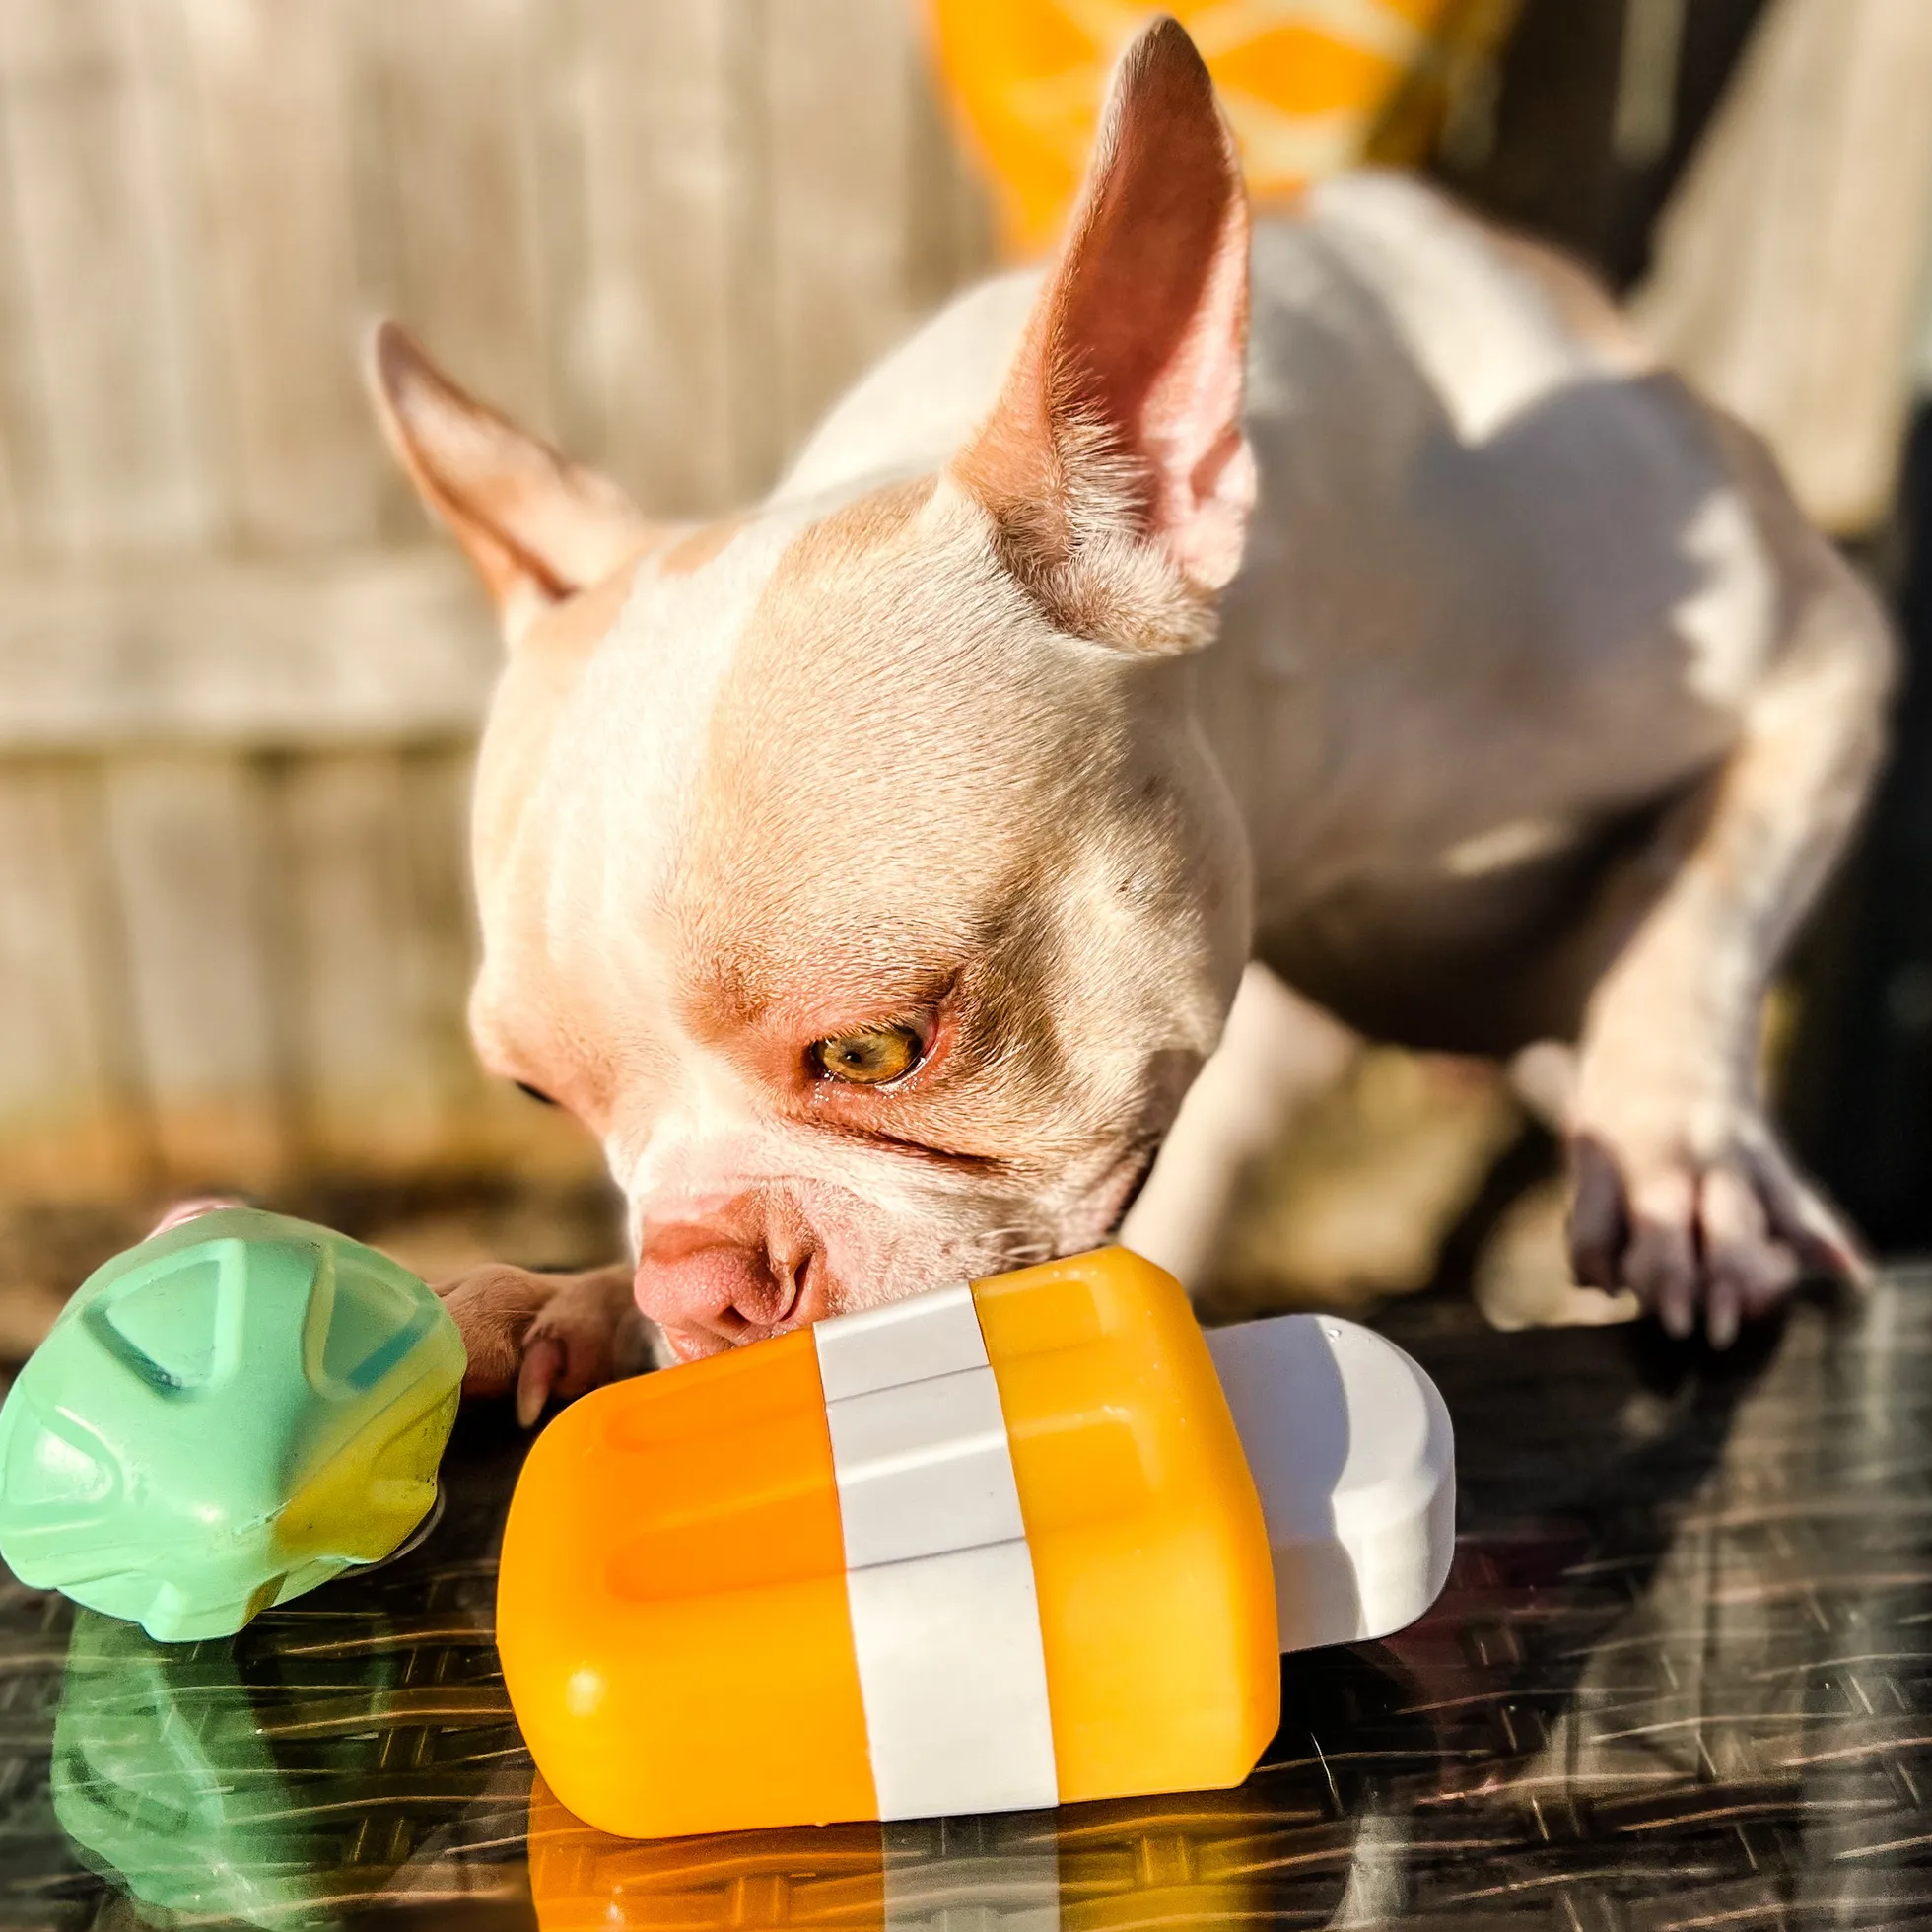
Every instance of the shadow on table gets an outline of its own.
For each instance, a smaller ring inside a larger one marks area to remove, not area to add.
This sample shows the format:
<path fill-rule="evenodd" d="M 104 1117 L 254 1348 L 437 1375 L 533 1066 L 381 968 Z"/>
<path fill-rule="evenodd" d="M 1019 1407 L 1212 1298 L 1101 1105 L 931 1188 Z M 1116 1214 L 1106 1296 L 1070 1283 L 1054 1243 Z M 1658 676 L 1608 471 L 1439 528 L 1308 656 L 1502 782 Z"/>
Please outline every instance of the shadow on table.
<path fill-rule="evenodd" d="M 1461 1537 L 1451 1585 L 1430 1617 L 1380 1650 L 1409 1687 L 1391 1707 L 1349 1692 L 1346 1667 L 1297 1718 L 1293 1704 L 1262 1780 L 1315 1760 L 1336 1777 L 1338 1806 L 1358 1820 L 1345 1920 L 1465 1925 L 1506 1914 L 1512 1926 L 1895 1925 L 1932 1905 L 1932 1844 L 1919 1799 L 1932 1742 L 1932 1307 L 1925 1280 L 1895 1276 L 1866 1300 L 1807 1299 L 1730 1357 L 1673 1346 L 1652 1328 L 1484 1336 L 1456 1307 L 1414 1305 L 1386 1325 L 1437 1377 L 1458 1427 Z"/>

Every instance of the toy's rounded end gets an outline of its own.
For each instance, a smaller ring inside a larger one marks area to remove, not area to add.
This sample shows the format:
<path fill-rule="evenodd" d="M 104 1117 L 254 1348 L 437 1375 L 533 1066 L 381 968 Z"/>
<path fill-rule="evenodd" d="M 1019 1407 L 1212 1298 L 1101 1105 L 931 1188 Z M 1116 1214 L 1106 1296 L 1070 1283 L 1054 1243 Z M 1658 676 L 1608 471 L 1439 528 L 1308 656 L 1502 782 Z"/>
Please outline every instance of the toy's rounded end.
<path fill-rule="evenodd" d="M 1263 1503 L 1275 1569 L 1280 1647 L 1285 1651 L 1387 1636 L 1425 1614 L 1445 1584 L 1454 1544 L 1454 1445 L 1450 1418 L 1438 1391 L 1419 1365 L 1379 1334 L 1338 1318 L 1303 1313 L 1209 1332 L 1208 1344 Z"/>

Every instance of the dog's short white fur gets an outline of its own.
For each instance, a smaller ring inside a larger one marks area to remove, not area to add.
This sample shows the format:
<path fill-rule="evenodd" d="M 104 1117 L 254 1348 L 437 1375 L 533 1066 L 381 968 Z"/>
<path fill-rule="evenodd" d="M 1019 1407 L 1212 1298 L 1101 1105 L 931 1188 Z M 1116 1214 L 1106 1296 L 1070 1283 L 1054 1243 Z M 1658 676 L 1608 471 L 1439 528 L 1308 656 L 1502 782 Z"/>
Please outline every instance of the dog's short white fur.
<path fill-rule="evenodd" d="M 1720 1343 L 1812 1266 L 1856 1273 L 1855 1248 L 1777 1142 L 1759 1083 L 1760 1009 L 1773 963 L 1847 835 L 1880 753 L 1892 650 L 1884 617 L 1748 435 L 1652 364 L 1587 276 L 1399 176 L 1350 175 L 1250 230 L 1232 148 L 1192 43 L 1163 21 L 1124 57 L 1069 242 L 1051 270 L 998 278 L 960 298 L 842 401 L 766 503 L 727 524 L 666 527 L 459 391 L 392 327 L 377 338 L 376 390 L 394 448 L 496 595 L 510 652 L 480 756 L 473 845 L 485 950 L 471 1016 L 485 1062 L 567 1105 L 600 1137 L 629 1205 L 636 1264 L 572 1278 L 490 1269 L 453 1288 L 480 1388 L 519 1383 L 524 1412 L 611 1372 L 632 1294 L 681 1356 L 1104 1240 L 1168 1139 L 1127 1237 L 1186 1275 L 1209 1252 L 1229 1173 L 1360 1034 L 1509 1059 L 1533 1048 L 1571 1149 L 1571 1252 L 1581 1281 L 1633 1289 L 1681 1333 L 1700 1318 Z"/>

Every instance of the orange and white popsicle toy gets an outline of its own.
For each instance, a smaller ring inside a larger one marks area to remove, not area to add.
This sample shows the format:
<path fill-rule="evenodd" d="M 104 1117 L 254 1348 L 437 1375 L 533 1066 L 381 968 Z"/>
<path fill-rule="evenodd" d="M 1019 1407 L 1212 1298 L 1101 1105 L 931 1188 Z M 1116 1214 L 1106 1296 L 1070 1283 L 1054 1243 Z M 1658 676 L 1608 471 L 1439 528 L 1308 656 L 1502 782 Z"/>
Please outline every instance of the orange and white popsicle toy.
<path fill-rule="evenodd" d="M 1389 1633 L 1422 1613 L 1444 1581 L 1454 1529 L 1448 1415 L 1420 1368 L 1373 1333 L 1321 1317 L 1288 1317 L 1203 1336 L 1178 1283 L 1126 1250 L 1110 1249 L 933 1293 L 592 1394 L 555 1420 L 529 1453 L 505 1528 L 497 1635 L 511 1699 L 540 1771 L 572 1813 L 619 1836 L 663 1836 L 792 1824 L 976 1813 L 1239 1783 L 1278 1724 L 1278 1651 Z"/>

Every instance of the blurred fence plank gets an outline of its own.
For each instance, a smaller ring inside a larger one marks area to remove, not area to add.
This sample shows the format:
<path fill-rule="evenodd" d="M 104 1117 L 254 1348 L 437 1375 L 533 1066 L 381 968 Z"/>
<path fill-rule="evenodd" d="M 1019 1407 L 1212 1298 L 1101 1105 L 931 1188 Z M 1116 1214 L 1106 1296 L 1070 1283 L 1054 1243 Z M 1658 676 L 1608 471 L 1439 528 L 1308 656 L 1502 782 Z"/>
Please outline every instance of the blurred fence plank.
<path fill-rule="evenodd" d="M 758 122 L 745 83 L 749 0 L 579 0 L 571 97 L 577 105 L 582 174 L 570 187 L 581 199 L 584 220 L 568 367 L 586 448 L 616 470 L 652 512 L 681 515 L 725 509 L 767 463 L 769 354 L 746 352 L 761 323 L 759 291 L 747 288 L 764 218 L 764 181 L 757 163 Z"/>
<path fill-rule="evenodd" d="M 33 451 L 38 444 L 38 396 L 27 361 L 26 310 L 20 288 L 20 251 L 14 225 L 5 141 L 0 137 L 0 559 L 12 559 L 22 551 L 24 536 L 22 493 L 33 465 Z"/>
<path fill-rule="evenodd" d="M 501 645 L 464 564 L 447 546 L 409 550 L 347 552 L 276 562 L 194 559 L 12 574 L 0 582 L 0 759 L 11 752 L 186 743 L 237 746 L 343 745 L 473 736 L 500 662 Z"/>
<path fill-rule="evenodd" d="M 377 461 L 355 372 L 358 296 L 342 11 L 334 0 L 172 0 L 178 11 L 199 166 L 200 261 L 208 282 L 214 361 L 232 471 L 229 492 L 235 536 L 247 545 L 275 548 L 359 541 L 373 535 Z"/>
<path fill-rule="evenodd" d="M 279 860 L 286 869 L 289 1024 L 304 1153 L 323 1171 L 349 1173 L 435 1164 L 448 1124 L 434 1022 L 437 994 L 409 870 L 400 763 L 393 752 L 352 752 L 305 759 L 290 771 L 281 790 Z"/>
<path fill-rule="evenodd" d="M 541 228 L 551 216 L 539 171 L 541 94 L 557 62 L 551 57 L 566 13 L 546 0 L 367 0 L 360 6 L 365 156 L 362 214 L 380 306 L 403 318 L 467 384 L 543 435 L 556 434 L 547 311 L 553 300 Z"/>
<path fill-rule="evenodd" d="M 1664 355 L 1772 444 L 1807 513 L 1836 534 L 1869 534 L 1889 506 L 1909 398 L 1932 242 L 1932 8 L 1924 0 L 1775 0 L 1663 223 L 1654 271 L 1633 302 L 1636 319 Z"/>
<path fill-rule="evenodd" d="M 817 5 L 774 5 L 765 48 L 772 201 L 770 214 L 779 427 L 787 448 L 798 446 L 824 409 L 864 367 L 905 332 L 912 317 L 909 260 L 914 223 L 912 197 L 930 184 L 913 178 L 917 22 L 903 0 L 817 0 Z M 836 115 L 825 112 L 828 100 L 842 104 Z"/>
<path fill-rule="evenodd" d="M 34 761 L 0 766 L 0 1191 L 47 1198 L 122 1192 L 139 1187 L 148 1178 L 143 1118 L 118 1021 L 120 950 L 102 887 L 94 772 L 74 762 Z"/>
<path fill-rule="evenodd" d="M 19 308 L 38 380 L 45 473 L 40 501 L 22 504 L 22 519 L 35 544 L 71 554 L 190 544 L 214 535 L 219 513 L 199 404 L 204 369 L 193 305 L 194 263 L 176 133 L 180 104 L 162 42 L 168 17 L 136 0 L 9 0 L 0 10 L 0 120 L 18 256 Z"/>
<path fill-rule="evenodd" d="M 105 770 L 107 838 L 117 901 L 124 921 L 132 1023 L 160 1169 L 179 1186 L 269 1187 L 289 1170 L 284 1092 L 265 795 L 261 775 L 242 760 L 155 754 L 121 759 Z"/>

